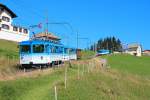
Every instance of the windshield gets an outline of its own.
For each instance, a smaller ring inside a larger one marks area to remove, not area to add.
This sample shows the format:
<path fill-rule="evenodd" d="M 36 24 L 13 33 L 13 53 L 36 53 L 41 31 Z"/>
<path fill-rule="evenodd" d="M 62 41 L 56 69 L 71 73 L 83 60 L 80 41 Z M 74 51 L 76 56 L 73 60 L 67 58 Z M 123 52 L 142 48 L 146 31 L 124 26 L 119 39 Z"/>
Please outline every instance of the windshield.
<path fill-rule="evenodd" d="M 20 48 L 21 53 L 30 53 L 30 49 L 31 51 L 30 46 L 31 45 L 21 45 Z"/>
<path fill-rule="evenodd" d="M 44 45 L 38 44 L 34 45 L 33 46 L 33 53 L 43 53 L 44 51 Z"/>

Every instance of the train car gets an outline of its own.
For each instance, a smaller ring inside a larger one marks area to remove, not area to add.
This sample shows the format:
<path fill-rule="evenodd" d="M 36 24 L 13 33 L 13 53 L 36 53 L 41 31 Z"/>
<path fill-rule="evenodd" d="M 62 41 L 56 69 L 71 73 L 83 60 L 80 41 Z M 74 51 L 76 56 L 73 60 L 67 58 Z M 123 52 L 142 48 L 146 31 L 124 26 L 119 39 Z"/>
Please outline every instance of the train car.
<path fill-rule="evenodd" d="M 96 56 L 97 54 L 97 56 L 110 54 L 110 51 L 109 50 L 101 49 L 103 50 L 98 50 Z"/>
<path fill-rule="evenodd" d="M 76 50 L 75 48 L 69 48 L 60 43 L 56 43 L 46 40 L 30 40 L 28 41 L 24 41 L 19 43 L 20 59 L 20 63 L 22 67 L 34 67 L 32 66 L 37 67 L 42 66 L 46 67 L 53 64 L 58 63 L 60 64 L 61 63 L 65 61 L 71 60 L 75 60 L 77 59 Z"/>

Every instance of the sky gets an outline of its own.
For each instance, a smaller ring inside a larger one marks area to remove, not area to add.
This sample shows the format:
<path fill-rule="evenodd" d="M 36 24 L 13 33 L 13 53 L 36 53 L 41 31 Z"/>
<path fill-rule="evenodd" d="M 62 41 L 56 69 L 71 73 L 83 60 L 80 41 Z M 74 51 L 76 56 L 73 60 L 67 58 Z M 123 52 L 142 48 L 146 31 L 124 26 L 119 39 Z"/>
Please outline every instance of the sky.
<path fill-rule="evenodd" d="M 14 19 L 14 24 L 20 25 L 28 27 L 32 25 L 37 25 L 35 24 L 44 23 L 41 25 L 43 25 L 42 29 L 35 28 L 33 31 L 37 33 L 37 32 L 44 31 L 46 24 L 47 17 L 49 23 L 69 23 L 69 25 L 67 24 L 49 24 L 48 26 L 48 30 L 58 36 L 61 37 L 64 44 L 67 45 L 74 47 L 77 45 L 77 33 L 78 31 L 79 43 L 79 47 L 81 48 L 85 48 L 91 44 L 95 43 L 98 39 L 104 38 L 108 36 L 114 36 L 122 41 L 123 44 L 133 43 L 136 42 L 141 44 L 144 50 L 145 49 L 150 49 L 150 0 L 0 0 L 0 2 L 4 4 L 9 7 L 12 11 L 16 13 L 18 17 Z"/>

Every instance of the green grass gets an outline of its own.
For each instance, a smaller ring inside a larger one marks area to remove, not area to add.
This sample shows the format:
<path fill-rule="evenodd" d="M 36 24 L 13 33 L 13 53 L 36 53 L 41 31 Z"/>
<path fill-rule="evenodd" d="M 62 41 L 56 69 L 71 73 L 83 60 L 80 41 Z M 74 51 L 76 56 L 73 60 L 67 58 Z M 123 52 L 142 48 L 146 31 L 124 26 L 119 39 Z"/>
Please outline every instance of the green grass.
<path fill-rule="evenodd" d="M 18 50 L 19 50 L 18 45 L 16 42 L 9 41 L 5 40 L 1 40 L 0 38 L 0 75 L 5 75 L 14 74 L 16 71 L 16 66 L 18 62 L 19 55 Z"/>
<path fill-rule="evenodd" d="M 18 44 L 15 42 L 5 40 L 1 40 L 0 38 L 0 55 L 1 57 L 5 57 L 9 58 L 7 57 L 12 58 L 16 58 L 17 60 L 18 56 L 18 52 L 19 48 L 18 50 Z"/>
<path fill-rule="evenodd" d="M 78 62 L 84 62 L 85 70 L 84 74 L 82 75 L 81 76 L 81 72 L 84 66 L 80 65 L 80 79 L 77 79 L 78 71 L 78 67 L 74 64 L 72 68 L 68 68 L 68 70 L 67 77 L 68 75 L 67 84 L 67 89 L 64 88 L 64 76 L 65 72 L 64 68 L 54 69 L 53 72 L 45 75 L 42 72 L 34 77 L 27 77 L 29 78 L 21 77 L 19 78 L 14 80 L 0 81 L 0 100 L 54 100 L 54 88 L 55 84 L 57 86 L 58 96 L 58 100 L 149 100 L 150 96 L 150 58 L 145 56 L 141 57 L 137 57 L 128 55 L 118 55 L 104 56 L 104 58 L 108 59 L 108 62 L 111 68 L 107 71 L 99 70 L 93 68 L 93 69 L 94 70 L 89 73 L 87 72 L 87 68 L 92 66 L 87 65 L 89 60 L 89 58 L 87 62 L 87 58 L 94 55 L 96 53 L 89 51 L 83 51 L 82 54 L 82 59 L 85 59 Z M 16 43 L 12 44 L 11 42 L 7 41 L 0 40 L 0 45 L 4 43 L 8 45 L 3 45 L 3 48 L 0 48 L 0 54 L 4 59 L 1 59 L 0 58 L 0 62 L 4 63 L 8 59 L 5 59 L 8 56 L 8 57 L 16 55 L 16 57 L 18 57 L 17 53 L 18 51 L 17 45 Z M 0 74 L 3 72 L 8 73 L 8 69 L 10 68 L 10 65 L 7 69 L 5 66 L 0 66 Z"/>
<path fill-rule="evenodd" d="M 16 79 L 18 80 L 2 81 L 0 83 L 0 100 L 54 100 L 54 87 L 56 84 L 57 88 L 58 96 L 58 100 L 148 100 L 150 97 L 150 80 L 141 77 L 137 77 L 137 75 L 140 76 L 142 75 L 132 72 L 130 72 L 131 67 L 127 68 L 128 73 L 124 73 L 122 68 L 115 67 L 115 66 L 110 69 L 107 71 L 98 70 L 94 68 L 88 73 L 87 69 L 88 67 L 86 62 L 84 62 L 85 64 L 85 71 L 83 75 L 81 74 L 83 68 L 81 64 L 80 67 L 80 79 L 77 78 L 78 74 L 78 67 L 75 65 L 72 66 L 72 68 L 68 68 L 68 72 L 67 87 L 65 90 L 64 85 L 64 72 L 65 72 L 64 68 L 61 68 L 53 70 L 53 72 L 47 75 L 43 75 L 42 72 L 36 77 L 24 78 Z M 119 57 L 120 59 L 124 59 L 124 63 L 125 62 L 127 61 L 125 59 L 129 58 L 133 60 L 135 60 L 139 59 L 131 56 L 123 55 L 113 55 L 106 58 L 110 61 L 108 62 L 110 62 L 112 58 L 113 60 Z M 147 73 L 146 75 L 145 73 L 143 77 L 147 77 Z M 143 60 L 139 60 L 140 63 Z M 144 59 L 145 60 L 144 58 L 140 58 L 140 59 Z M 109 64 L 112 65 L 112 63 Z M 130 73 L 132 74 L 127 74 Z"/>
<path fill-rule="evenodd" d="M 81 59 L 89 59 L 89 58 L 94 56 L 95 54 L 95 52 L 93 51 L 88 50 L 85 50 L 81 51 L 81 56 L 82 54 Z"/>
<path fill-rule="evenodd" d="M 87 74 L 79 80 L 73 79 L 71 80 L 67 89 L 66 90 L 62 87 L 60 87 L 59 98 L 61 100 L 146 100 L 150 98 L 150 87 L 148 84 L 142 83 L 141 84 L 135 83 L 131 81 L 127 80 L 127 78 L 126 77 L 122 77 L 118 79 L 117 79 L 114 77 L 110 77 L 108 72 L 107 75 L 105 75 L 101 73 L 89 73 L 91 74 Z M 123 78 L 125 79 L 122 79 Z"/>
<path fill-rule="evenodd" d="M 12 81 L 0 82 L 0 100 L 48 100 L 50 99 L 52 94 L 51 93 L 50 89 L 51 89 L 53 84 L 55 83 L 53 82 L 59 81 L 60 77 L 60 76 L 62 73 L 62 71 L 58 71 L 54 73 L 49 75 L 44 76 L 40 76 L 40 74 L 38 77 L 34 78 L 26 78 L 18 79 L 14 81 Z"/>
<path fill-rule="evenodd" d="M 109 56 L 104 56 L 108 61 L 108 62 L 111 67 L 111 68 L 116 69 L 123 72 L 134 74 L 141 76 L 149 77 L 150 79 L 150 57 L 146 56 L 139 57 L 128 55 L 113 55 Z"/>
<path fill-rule="evenodd" d="M 112 68 L 107 71 L 101 71 L 97 73 L 97 70 L 96 70 L 89 74 L 86 73 L 80 80 L 73 79 L 71 80 L 70 81 L 68 88 L 65 90 L 62 86 L 58 87 L 60 88 L 59 96 L 60 95 L 59 99 L 62 100 L 148 100 L 150 97 L 150 58 L 148 57 L 142 56 L 144 57 L 137 57 L 129 55 L 110 55 L 108 56 L 104 56 L 108 61 L 108 62 L 111 67 Z"/>

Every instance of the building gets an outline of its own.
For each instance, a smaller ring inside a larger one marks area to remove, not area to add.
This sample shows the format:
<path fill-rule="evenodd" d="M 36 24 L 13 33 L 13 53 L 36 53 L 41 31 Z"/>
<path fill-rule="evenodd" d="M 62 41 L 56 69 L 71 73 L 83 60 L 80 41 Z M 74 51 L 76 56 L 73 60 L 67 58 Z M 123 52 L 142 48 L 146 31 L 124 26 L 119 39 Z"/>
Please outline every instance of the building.
<path fill-rule="evenodd" d="M 150 50 L 144 50 L 143 53 L 143 55 L 147 55 L 150 56 Z"/>
<path fill-rule="evenodd" d="M 26 28 L 19 26 L 13 25 L 12 22 L 14 21 L 12 20 L 18 16 L 6 6 L 2 4 L 0 4 L 0 39 L 3 39 L 12 41 L 19 42 L 27 40 L 29 40 L 29 30 Z"/>
<path fill-rule="evenodd" d="M 125 51 L 126 53 L 137 56 L 142 56 L 142 46 L 140 44 L 136 43 L 132 43 L 127 45 L 127 49 Z"/>

